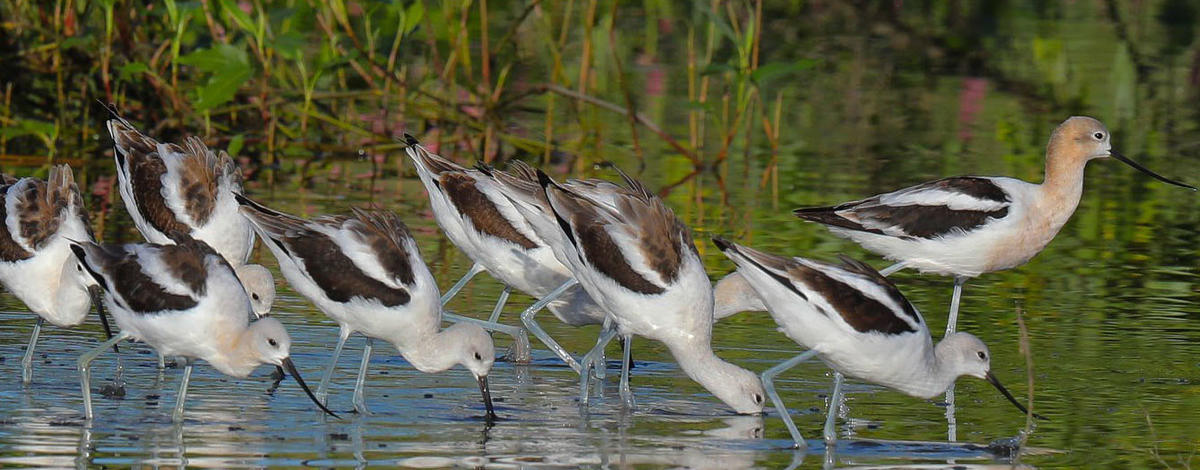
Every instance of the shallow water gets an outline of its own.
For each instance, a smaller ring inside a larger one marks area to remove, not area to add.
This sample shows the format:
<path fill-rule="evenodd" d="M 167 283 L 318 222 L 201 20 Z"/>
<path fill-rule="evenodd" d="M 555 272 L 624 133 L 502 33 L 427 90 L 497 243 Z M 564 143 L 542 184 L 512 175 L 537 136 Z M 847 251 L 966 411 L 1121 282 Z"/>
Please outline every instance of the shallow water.
<path fill-rule="evenodd" d="M 389 346 L 377 344 L 366 395 L 372 416 L 355 416 L 349 399 L 362 345 L 361 337 L 350 340 L 331 389 L 331 405 L 344 419 L 322 418 L 292 380 L 273 386 L 267 366 L 246 380 L 231 380 L 202 365 L 195 369 L 183 426 L 169 423 L 180 370 L 155 371 L 153 355 L 141 344 L 125 353 L 127 393 L 122 399 L 97 397 L 95 422 L 84 425 L 74 360 L 100 338 L 94 320 L 77 329 L 43 328 L 32 385 L 19 385 L 19 359 L 33 320 L 9 294 L 4 294 L 0 319 L 0 374 L 10 384 L 0 388 L 0 464 L 25 465 L 357 466 L 379 464 L 419 467 L 668 465 L 707 468 L 779 467 L 798 460 L 805 466 L 820 466 L 828 457 L 838 465 L 927 464 L 988 464 L 1012 462 L 1003 443 L 1019 434 L 1025 419 L 986 384 L 973 378 L 959 381 L 956 444 L 901 441 L 945 441 L 947 430 L 941 400 L 918 400 L 872 385 L 850 381 L 838 434 L 846 441 L 830 458 L 819 439 L 831 378 L 822 364 L 804 364 L 781 377 L 777 386 L 811 445 L 807 456 L 788 450 L 788 433 L 773 411 L 764 417 L 737 416 L 683 375 L 660 344 L 635 339 L 633 384 L 638 404 L 631 414 L 618 403 L 614 358 L 602 393 L 584 413 L 578 405 L 578 378 L 535 341 L 535 360 L 530 366 L 498 361 L 490 379 L 500 421 L 486 427 L 478 388 L 464 369 L 429 376 L 412 370 Z M 1109 219 L 1095 229 L 1078 216 L 1046 251 L 1028 266 L 967 283 L 959 329 L 979 334 L 992 348 L 994 372 L 1023 400 L 1027 388 L 1013 305 L 1021 304 L 1031 336 L 1037 409 L 1052 420 L 1038 424 L 1022 462 L 1042 467 L 1137 466 L 1187 459 L 1200 436 L 1195 384 L 1200 363 L 1194 267 L 1194 202 L 1180 218 Z M 880 261 L 812 226 L 801 224 L 765 201 L 741 206 L 754 213 L 755 226 L 704 227 L 695 234 L 714 279 L 731 268 L 705 240 L 710 233 L 733 234 L 757 247 L 821 258 L 847 251 L 883 267 Z M 760 372 L 798 351 L 762 313 L 745 313 L 720 323 L 714 332 L 718 355 Z M 337 327 L 280 281 L 276 311 L 293 336 L 293 358 L 314 387 L 336 337 Z M 406 215 L 440 283 L 446 288 L 466 269 L 466 260 L 436 235 L 419 184 L 409 181 L 377 191 L 375 200 Z M 951 281 L 901 271 L 895 279 L 937 332 L 942 330 Z M 286 195 L 259 192 L 282 209 L 312 215 L 363 202 L 361 198 L 327 198 L 318 193 Z M 500 286 L 482 274 L 451 304 L 455 312 L 484 314 L 496 299 Z M 542 324 L 571 351 L 580 354 L 593 343 L 598 327 L 570 328 L 543 313 Z M 1129 202 L 1090 190 L 1080 215 Z M 714 201 L 691 207 L 712 221 L 739 209 Z M 111 380 L 114 362 L 111 353 L 95 363 L 96 387 Z M 1089 231 L 1148 234 L 1140 242 L 1089 236 Z M 513 294 L 503 319 L 511 323 L 528 298 Z M 1179 195 L 1137 179 L 1149 193 L 1168 198 Z M 1096 164 L 1093 173 L 1116 174 L 1125 170 L 1106 163 Z M 674 202 L 704 188 L 701 184 L 667 197 Z M 865 194 L 876 187 L 850 184 L 842 191 Z M 510 339 L 497 334 L 499 353 Z M 274 269 L 268 253 L 255 254 Z"/>

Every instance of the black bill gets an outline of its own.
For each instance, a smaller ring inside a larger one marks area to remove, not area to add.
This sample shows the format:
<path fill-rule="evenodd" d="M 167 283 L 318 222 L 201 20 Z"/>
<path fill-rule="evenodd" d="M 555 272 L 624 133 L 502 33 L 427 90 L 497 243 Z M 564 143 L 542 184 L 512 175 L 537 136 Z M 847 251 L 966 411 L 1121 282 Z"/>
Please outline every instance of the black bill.
<path fill-rule="evenodd" d="M 986 380 L 994 386 L 1006 398 L 1024 414 L 1028 415 L 1029 413 L 1028 409 L 1016 400 L 1014 396 L 1003 386 L 990 370 L 986 375 Z M 1049 421 L 1048 419 L 1033 412 L 1032 416 L 1039 419 Z"/>
<path fill-rule="evenodd" d="M 477 379 L 484 402 L 486 410 L 486 414 L 485 419 L 489 422 L 496 420 L 496 416 L 494 412 L 493 404 L 487 379 L 487 375 L 477 377 Z"/>
<path fill-rule="evenodd" d="M 106 340 L 111 340 L 113 336 L 112 331 L 108 317 L 103 305 L 103 293 L 101 289 L 98 285 L 92 285 L 88 289 L 92 302 L 95 307 L 103 328 L 105 334 Z M 114 343 L 113 351 L 118 354 L 120 353 L 118 346 Z"/>
<path fill-rule="evenodd" d="M 299 374 L 294 364 L 289 357 L 282 360 L 282 366 L 292 375 L 304 391 L 315 404 L 323 411 L 329 415 L 339 419 L 340 417 L 330 410 L 318 400 Z"/>
<path fill-rule="evenodd" d="M 1114 158 L 1150 176 L 1160 181 L 1170 184 L 1190 189 L 1196 192 L 1197 188 L 1184 183 L 1172 180 L 1158 174 L 1148 169 L 1125 156 L 1114 150 L 1110 150 L 1110 155 Z"/>

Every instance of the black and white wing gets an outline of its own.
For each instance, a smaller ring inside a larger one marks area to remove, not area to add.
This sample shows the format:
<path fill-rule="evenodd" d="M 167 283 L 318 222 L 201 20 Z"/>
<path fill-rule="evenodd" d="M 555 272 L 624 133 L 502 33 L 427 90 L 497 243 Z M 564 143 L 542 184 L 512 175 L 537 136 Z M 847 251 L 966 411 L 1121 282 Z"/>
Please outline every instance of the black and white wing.
<path fill-rule="evenodd" d="M 797 209 L 793 212 L 799 218 L 834 227 L 908 239 L 932 239 L 970 232 L 1009 215 L 1012 199 L 1005 189 L 992 178 L 980 177 L 953 177 L 939 180 L 835 206 Z"/>

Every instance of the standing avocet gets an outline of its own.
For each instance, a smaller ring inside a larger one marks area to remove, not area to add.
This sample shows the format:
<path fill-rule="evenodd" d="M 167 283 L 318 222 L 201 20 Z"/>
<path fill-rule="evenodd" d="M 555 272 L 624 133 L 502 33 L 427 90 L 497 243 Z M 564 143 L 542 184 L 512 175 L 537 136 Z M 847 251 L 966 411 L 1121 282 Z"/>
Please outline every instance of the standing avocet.
<path fill-rule="evenodd" d="M 242 175 L 231 157 L 223 151 L 218 154 L 209 149 L 197 137 L 189 137 L 183 146 L 159 142 L 143 134 L 114 112 L 107 125 L 115 146 L 114 154 L 120 192 L 126 208 L 138 229 L 149 243 L 172 244 L 171 232 L 180 232 L 205 242 L 229 261 L 249 292 L 256 317 L 269 313 L 275 294 L 275 286 L 269 271 L 260 266 L 247 264 L 254 245 L 255 235 L 250 223 L 238 211 L 238 205 L 233 195 L 242 192 Z"/>
<path fill-rule="evenodd" d="M 483 396 L 487 421 L 495 418 L 487 377 L 495 359 L 492 339 L 482 327 L 473 323 L 458 323 L 441 330 L 442 312 L 436 282 L 422 259 L 416 243 L 404 223 L 392 212 L 354 209 L 352 216 L 328 216 L 306 220 L 270 209 L 238 194 L 243 213 L 253 224 L 279 262 L 281 270 L 290 285 L 340 325 L 339 338 L 316 395 L 324 402 L 327 388 L 346 340 L 357 331 L 367 338 L 353 396 L 354 407 L 359 413 L 367 414 L 363 390 L 374 338 L 392 343 L 403 357 L 417 369 L 426 373 L 438 373 L 461 363 L 475 377 Z"/>
<path fill-rule="evenodd" d="M 787 258 L 740 246 L 720 238 L 713 238 L 715 244 L 735 263 L 749 285 L 757 292 L 783 334 L 809 350 L 762 373 L 763 384 L 798 448 L 806 445 L 773 386 L 773 378 L 781 372 L 814 357 L 819 357 L 837 372 L 824 431 L 824 440 L 831 445 L 835 441 L 834 420 L 841 403 L 843 374 L 889 387 L 915 397 L 931 398 L 948 390 L 959 376 L 969 375 L 987 380 L 1024 413 L 1028 412 L 1001 384 L 990 369 L 990 352 L 984 343 L 967 332 L 952 333 L 935 345 L 921 315 L 890 281 L 868 265 L 844 256 L 841 266 L 800 258 Z"/>
<path fill-rule="evenodd" d="M 1047 147 L 1045 176 L 1043 184 L 1034 184 L 1008 177 L 951 177 L 831 207 L 804 208 L 795 210 L 796 217 L 825 225 L 835 234 L 851 239 L 865 248 L 898 263 L 882 271 L 886 275 L 906 267 L 937 274 L 954 276 L 955 281 L 946 333 L 955 332 L 962 287 L 966 280 L 984 273 L 1017 267 L 1029 261 L 1051 241 L 1075 211 L 1082 195 L 1085 165 L 1091 160 L 1110 156 L 1163 182 L 1195 190 L 1196 188 L 1158 175 L 1112 149 L 1109 130 L 1100 122 L 1090 117 L 1072 117 L 1063 122 L 1053 133 Z"/>
<path fill-rule="evenodd" d="M 201 241 L 192 239 L 182 232 L 174 232 L 172 245 L 147 244 L 103 245 L 87 242 L 70 244 L 72 250 L 84 269 L 105 292 L 105 301 L 121 331 L 107 342 L 81 356 L 79 366 L 86 419 L 93 419 L 89 364 L 107 348 L 127 339 L 143 341 L 164 355 L 181 357 L 185 365 L 172 418 L 181 422 L 194 359 L 204 360 L 224 374 L 239 378 L 248 376 L 259 364 L 271 364 L 284 368 L 292 375 L 310 398 L 325 412 L 336 416 L 318 401 L 301 377 L 290 357 L 290 338 L 278 319 L 268 317 L 249 323 L 252 310 L 250 299 L 227 259 Z"/>
<path fill-rule="evenodd" d="M 690 231 L 660 199 L 648 191 L 642 184 L 622 173 L 628 190 L 595 192 L 586 187 L 571 189 L 558 185 L 542 172 L 537 171 L 542 192 L 531 194 L 515 192 L 506 193 L 563 264 L 570 268 L 575 278 L 603 308 L 615 328 L 603 333 L 599 342 L 581 361 L 581 403 L 587 405 L 590 376 L 588 370 L 602 353 L 605 345 L 618 334 L 625 338 L 620 392 L 625 404 L 632 406 L 633 398 L 629 385 L 629 356 L 633 334 L 660 341 L 666 345 L 685 373 L 739 413 L 761 413 L 764 400 L 762 385 L 754 373 L 719 358 L 710 347 L 714 306 L 713 289 L 692 240 Z"/>
<path fill-rule="evenodd" d="M 60 327 L 76 326 L 84 321 L 94 300 L 99 300 L 94 282 L 80 271 L 69 247 L 71 240 L 92 241 L 93 237 L 80 194 L 68 165 L 52 166 L 46 181 L 26 176 L 18 180 L 2 174 L 0 216 L 0 283 L 38 316 L 22 361 L 22 382 L 28 384 L 32 379 L 32 358 L 44 321 Z M 107 320 L 100 310 L 101 319 L 109 336 Z M 100 302 L 96 302 L 97 310 L 101 309 Z"/>

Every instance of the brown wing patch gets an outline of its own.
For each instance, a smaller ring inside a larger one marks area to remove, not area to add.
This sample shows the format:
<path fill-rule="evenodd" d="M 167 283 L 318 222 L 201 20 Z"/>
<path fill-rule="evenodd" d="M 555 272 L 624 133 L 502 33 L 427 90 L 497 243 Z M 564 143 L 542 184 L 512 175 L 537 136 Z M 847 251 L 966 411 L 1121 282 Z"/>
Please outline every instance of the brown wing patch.
<path fill-rule="evenodd" d="M 355 218 L 362 223 L 351 226 L 366 244 L 371 247 L 372 251 L 386 272 L 399 283 L 406 285 L 411 285 L 415 283 L 415 277 L 409 253 L 404 246 L 405 240 L 411 240 L 412 236 L 406 226 L 395 213 L 387 211 L 370 211 L 354 208 Z"/>
<path fill-rule="evenodd" d="M 634 270 L 625 257 L 621 254 L 620 249 L 602 224 L 594 220 L 585 220 L 581 217 L 576 217 L 574 226 L 578 234 L 578 248 L 582 251 L 587 262 L 595 267 L 598 271 L 631 291 L 651 295 L 661 294 L 666 291 L 663 288 L 648 280 Z"/>
<path fill-rule="evenodd" d="M 677 277 L 685 255 L 684 247 L 689 245 L 694 252 L 695 248 L 688 228 L 676 217 L 674 213 L 657 199 L 652 197 L 648 200 L 639 198 L 634 201 L 626 199 L 622 201 L 623 211 L 633 216 L 635 220 L 631 225 L 642 231 L 638 235 L 639 247 L 649 266 L 661 276 L 663 280 L 669 283 L 674 281 Z"/>
<path fill-rule="evenodd" d="M 162 177 L 166 172 L 166 167 L 157 152 L 147 153 L 140 153 L 135 152 L 127 154 L 130 173 L 129 177 L 136 206 L 144 219 L 155 229 L 165 234 L 174 231 L 189 232 L 190 228 L 179 221 L 167 206 L 162 193 L 163 186 Z"/>
<path fill-rule="evenodd" d="M 93 249 L 85 250 L 78 245 L 71 245 L 77 256 L 83 261 L 83 265 L 102 287 L 115 294 L 114 299 L 133 314 L 149 314 L 187 310 L 196 306 L 198 302 L 190 296 L 175 294 L 167 291 L 144 272 L 137 255 L 118 245 L 92 245 Z M 160 249 L 168 249 L 174 246 L 154 245 Z M 105 278 L 113 281 L 106 283 Z"/>
<path fill-rule="evenodd" d="M 170 275 L 187 285 L 190 290 L 199 294 L 204 292 L 207 279 L 206 258 L 212 254 L 223 263 L 228 263 L 218 253 L 203 241 L 196 240 L 181 232 L 176 232 L 169 235 L 177 244 L 162 246 L 161 253 L 162 260 Z"/>
<path fill-rule="evenodd" d="M 215 207 L 218 188 L 217 172 L 220 170 L 217 156 L 210 150 L 197 137 L 189 137 L 186 141 L 183 150 L 183 158 L 181 162 L 179 180 L 180 185 L 179 192 L 183 200 L 183 204 L 189 216 L 199 226 L 206 224 Z"/>
<path fill-rule="evenodd" d="M 828 301 L 838 315 L 858 332 L 865 333 L 875 332 L 893 335 L 917 331 L 911 325 L 882 303 L 847 284 L 821 271 L 793 261 L 788 264 L 788 273 L 790 278 L 802 282 L 810 289 L 818 293 Z M 890 282 L 884 279 L 884 284 L 905 309 L 905 314 L 916 317 L 911 305 Z M 826 316 L 831 316 L 832 312 L 824 312 Z"/>
<path fill-rule="evenodd" d="M 895 206 L 880 205 L 853 209 L 854 214 L 858 217 L 897 227 L 910 237 L 927 238 L 949 235 L 959 230 L 970 231 L 987 223 L 989 219 L 1005 217 L 1009 211 L 1007 207 L 990 211 L 972 210 L 954 210 L 942 205 L 932 206 L 917 205 Z"/>
<path fill-rule="evenodd" d="M 32 254 L 15 241 L 8 229 L 6 221 L 8 217 L 7 210 L 7 205 L 4 200 L 0 200 L 0 260 L 7 262 L 13 262 L 31 258 Z M 14 189 L 11 185 L 4 188 L 6 192 Z"/>
<path fill-rule="evenodd" d="M 333 302 L 346 303 L 355 297 L 377 300 L 387 308 L 407 304 L 410 300 L 410 293 L 405 289 L 391 287 L 365 274 L 342 252 L 332 239 L 322 233 L 310 230 L 304 230 L 272 237 L 272 241 L 289 253 L 293 257 L 303 262 L 304 268 L 308 275 L 314 282 Z"/>
<path fill-rule="evenodd" d="M 502 215 L 491 200 L 476 187 L 474 178 L 461 172 L 444 172 L 438 179 L 440 186 L 449 197 L 457 209 L 471 221 L 475 228 L 486 234 L 515 244 L 527 250 L 537 248 L 537 244 L 521 233 Z"/>
<path fill-rule="evenodd" d="M 36 250 L 42 247 L 57 231 L 61 222 L 59 214 L 68 207 L 69 198 L 56 198 L 45 181 L 30 178 L 28 183 L 14 187 L 18 192 L 17 214 L 21 237 L 27 245 Z"/>

